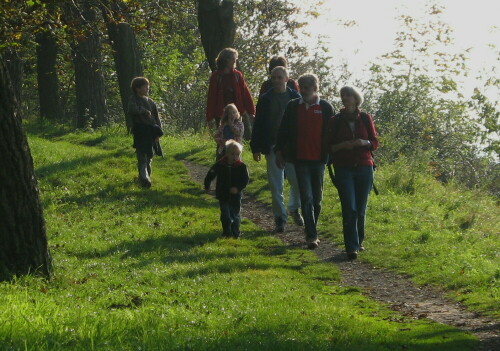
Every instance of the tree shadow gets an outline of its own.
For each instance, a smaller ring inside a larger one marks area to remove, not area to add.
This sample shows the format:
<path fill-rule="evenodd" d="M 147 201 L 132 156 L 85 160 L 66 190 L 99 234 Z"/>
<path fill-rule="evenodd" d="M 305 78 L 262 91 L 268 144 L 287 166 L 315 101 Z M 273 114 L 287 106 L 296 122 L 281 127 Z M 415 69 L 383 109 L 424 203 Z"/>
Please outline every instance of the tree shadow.
<path fill-rule="evenodd" d="M 70 161 L 58 162 L 52 163 L 52 164 L 40 167 L 35 167 L 35 173 L 38 179 L 50 176 L 54 174 L 62 174 L 65 172 L 76 169 L 84 165 L 89 165 L 105 159 L 120 157 L 128 154 L 129 152 L 125 150 L 121 150 L 111 153 L 104 153 L 100 155 L 80 157 L 81 158 L 71 159 Z"/>

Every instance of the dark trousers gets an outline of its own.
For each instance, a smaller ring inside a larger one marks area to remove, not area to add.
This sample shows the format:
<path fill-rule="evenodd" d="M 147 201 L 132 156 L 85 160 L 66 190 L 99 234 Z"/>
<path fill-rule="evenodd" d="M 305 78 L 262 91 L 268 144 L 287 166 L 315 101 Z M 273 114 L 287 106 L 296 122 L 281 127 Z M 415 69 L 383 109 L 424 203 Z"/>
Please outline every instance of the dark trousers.
<path fill-rule="evenodd" d="M 373 181 L 373 166 L 357 166 L 355 167 L 335 167 L 335 172 L 337 187 L 342 207 L 343 227 L 343 231 L 345 247 L 347 252 L 359 250 L 362 245 L 365 235 L 365 216 L 369 193 L 372 187 Z"/>
<path fill-rule="evenodd" d="M 240 194 L 232 195 L 230 196 L 229 200 L 219 200 L 220 207 L 221 213 L 220 218 L 223 230 L 223 237 L 233 237 L 238 238 L 240 234 L 240 226 L 241 218 L 240 220 L 241 198 L 241 192 Z"/>
<path fill-rule="evenodd" d="M 302 214 L 304 221 L 306 236 L 306 240 L 315 240 L 318 236 L 316 227 L 321 210 L 321 206 L 323 187 L 325 164 L 320 161 L 297 161 L 295 164 L 295 169 L 299 188 Z"/>

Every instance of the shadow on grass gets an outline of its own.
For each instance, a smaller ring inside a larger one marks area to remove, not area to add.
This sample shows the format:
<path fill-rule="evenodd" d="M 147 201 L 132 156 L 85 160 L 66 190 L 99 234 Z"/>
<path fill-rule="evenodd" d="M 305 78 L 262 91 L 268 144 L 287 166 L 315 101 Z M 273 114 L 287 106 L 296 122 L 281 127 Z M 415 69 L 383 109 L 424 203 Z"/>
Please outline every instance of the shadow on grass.
<path fill-rule="evenodd" d="M 178 161 L 186 159 L 187 157 L 200 152 L 204 150 L 206 148 L 201 146 L 196 148 L 188 150 L 187 151 L 175 154 L 173 155 L 174 159 Z M 215 154 L 215 144 L 214 146 L 214 156 Z"/>
<path fill-rule="evenodd" d="M 120 150 L 113 153 L 104 153 L 100 155 L 80 157 L 81 158 L 71 159 L 70 161 L 58 162 L 48 165 L 40 167 L 35 167 L 35 173 L 39 179 L 55 174 L 59 174 L 61 175 L 65 172 L 72 170 L 77 169 L 83 165 L 87 165 L 96 163 L 105 159 L 113 158 L 117 157 L 121 157 L 129 154 L 129 152 L 125 150 Z"/>

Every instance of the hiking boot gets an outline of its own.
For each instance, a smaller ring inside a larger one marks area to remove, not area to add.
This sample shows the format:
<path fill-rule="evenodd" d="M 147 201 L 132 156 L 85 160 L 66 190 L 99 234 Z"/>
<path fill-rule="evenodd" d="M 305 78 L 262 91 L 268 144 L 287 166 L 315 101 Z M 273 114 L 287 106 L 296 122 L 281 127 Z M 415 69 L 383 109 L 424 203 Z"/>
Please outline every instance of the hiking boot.
<path fill-rule="evenodd" d="M 285 230 L 285 223 L 286 223 L 282 218 L 278 217 L 276 218 L 275 219 L 275 232 L 278 233 L 283 233 Z"/>
<path fill-rule="evenodd" d="M 357 259 L 358 253 L 358 251 L 354 250 L 356 251 L 353 251 L 347 252 L 347 256 L 348 260 L 353 260 Z"/>
<path fill-rule="evenodd" d="M 314 249 L 318 248 L 320 242 L 319 239 L 308 239 L 307 242 L 307 247 L 310 249 Z"/>
<path fill-rule="evenodd" d="M 294 222 L 297 226 L 302 226 L 304 225 L 304 221 L 303 218 L 299 212 L 298 208 L 297 210 L 293 211 L 290 211 L 289 214 L 292 218 Z"/>

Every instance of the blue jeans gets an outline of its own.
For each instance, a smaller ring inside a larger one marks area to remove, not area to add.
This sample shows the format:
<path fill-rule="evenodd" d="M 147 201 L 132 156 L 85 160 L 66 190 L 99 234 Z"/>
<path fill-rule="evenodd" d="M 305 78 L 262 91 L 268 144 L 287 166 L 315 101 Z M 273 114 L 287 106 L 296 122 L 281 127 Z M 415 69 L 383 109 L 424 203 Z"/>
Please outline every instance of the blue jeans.
<path fill-rule="evenodd" d="M 373 180 L 373 166 L 357 166 L 355 167 L 335 167 L 335 174 L 337 186 L 342 208 L 343 226 L 343 231 L 345 247 L 347 252 L 359 250 L 362 245 L 365 235 L 365 217 L 369 193 L 372 188 Z"/>
<path fill-rule="evenodd" d="M 284 170 L 276 166 L 276 157 L 272 146 L 269 154 L 265 155 L 266 159 L 267 172 L 268 182 L 272 196 L 272 209 L 275 218 L 281 218 L 285 223 L 287 219 L 287 212 L 284 203 L 284 175 L 286 172 L 286 176 L 290 185 L 290 192 L 288 200 L 288 211 L 292 212 L 298 210 L 300 206 L 300 195 L 294 165 L 291 163 L 286 163 Z"/>
<path fill-rule="evenodd" d="M 223 236 L 228 237 L 232 236 L 238 238 L 240 234 L 240 223 L 241 193 L 235 195 L 231 195 L 229 200 L 219 200 L 220 209 L 221 213 L 220 218 L 223 230 Z"/>
<path fill-rule="evenodd" d="M 325 165 L 322 161 L 297 161 L 295 164 L 295 168 L 299 187 L 302 213 L 304 220 L 305 231 L 307 240 L 314 240 L 318 237 L 316 227 L 321 210 L 321 206 Z"/>

